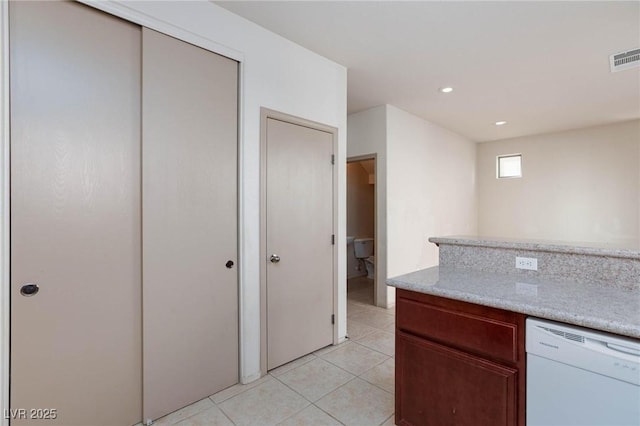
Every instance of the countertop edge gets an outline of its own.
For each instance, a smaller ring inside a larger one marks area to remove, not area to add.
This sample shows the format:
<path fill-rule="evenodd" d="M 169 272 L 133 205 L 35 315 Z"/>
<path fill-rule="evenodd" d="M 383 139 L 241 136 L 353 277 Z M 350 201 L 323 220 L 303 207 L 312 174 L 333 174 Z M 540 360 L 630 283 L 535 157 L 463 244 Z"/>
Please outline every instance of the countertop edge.
<path fill-rule="evenodd" d="M 532 305 L 525 305 L 507 300 L 465 292 L 409 283 L 396 278 L 390 278 L 385 282 L 393 287 L 446 298 L 510 311 L 541 318 L 612 333 L 633 338 L 640 339 L 640 327 L 611 321 L 597 317 L 578 315 L 567 311 L 551 309 Z"/>

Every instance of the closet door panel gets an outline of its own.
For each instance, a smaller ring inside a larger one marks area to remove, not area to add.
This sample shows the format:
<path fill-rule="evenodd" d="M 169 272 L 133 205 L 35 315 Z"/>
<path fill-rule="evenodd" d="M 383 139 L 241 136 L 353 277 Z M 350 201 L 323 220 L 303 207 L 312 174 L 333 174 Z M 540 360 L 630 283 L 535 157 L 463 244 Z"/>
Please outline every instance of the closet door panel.
<path fill-rule="evenodd" d="M 155 419 L 234 384 L 238 381 L 237 211 L 237 62 L 148 29 L 143 29 L 143 255 L 144 419 Z"/>
<path fill-rule="evenodd" d="M 131 425 L 140 421 L 142 412 L 141 347 L 140 126 L 141 28 L 74 2 L 22 2 L 10 3 L 11 117 L 11 409 L 12 425 Z M 28 297 L 21 294 L 22 287 L 30 282 L 39 285 L 39 292 Z"/>

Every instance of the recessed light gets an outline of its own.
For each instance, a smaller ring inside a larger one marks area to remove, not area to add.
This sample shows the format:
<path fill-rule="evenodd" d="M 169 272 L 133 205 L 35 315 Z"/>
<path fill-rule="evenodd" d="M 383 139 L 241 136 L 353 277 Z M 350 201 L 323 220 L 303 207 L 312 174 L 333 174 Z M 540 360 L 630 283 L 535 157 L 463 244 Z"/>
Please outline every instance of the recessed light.
<path fill-rule="evenodd" d="M 449 93 L 453 91 L 453 88 L 451 87 L 444 87 L 439 90 L 443 93 Z"/>
<path fill-rule="evenodd" d="M 499 121 L 495 122 L 496 127 L 497 126 L 501 126 L 506 124 L 508 122 L 504 121 Z"/>

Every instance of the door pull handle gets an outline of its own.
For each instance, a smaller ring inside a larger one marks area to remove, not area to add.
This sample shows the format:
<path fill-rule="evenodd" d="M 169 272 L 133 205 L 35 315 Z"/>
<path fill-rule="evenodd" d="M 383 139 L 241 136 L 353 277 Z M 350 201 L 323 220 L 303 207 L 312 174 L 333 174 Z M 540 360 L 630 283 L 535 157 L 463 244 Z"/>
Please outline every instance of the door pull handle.
<path fill-rule="evenodd" d="M 38 293 L 39 289 L 38 285 L 33 283 L 30 283 L 23 285 L 20 290 L 21 295 L 26 296 L 24 297 L 29 297 L 33 296 Z"/>

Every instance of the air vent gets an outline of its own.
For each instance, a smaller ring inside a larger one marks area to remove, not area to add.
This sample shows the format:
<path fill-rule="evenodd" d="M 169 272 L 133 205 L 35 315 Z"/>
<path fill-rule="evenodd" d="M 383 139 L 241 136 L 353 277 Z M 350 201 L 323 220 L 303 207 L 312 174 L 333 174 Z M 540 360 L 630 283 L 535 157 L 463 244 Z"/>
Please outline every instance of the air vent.
<path fill-rule="evenodd" d="M 632 50 L 622 52 L 610 55 L 610 66 L 611 72 L 616 72 L 640 66 L 640 47 Z"/>
<path fill-rule="evenodd" d="M 547 331 L 564 338 L 570 340 L 582 343 L 584 343 L 585 339 L 584 336 L 559 330 L 543 327 L 539 327 Z"/>

